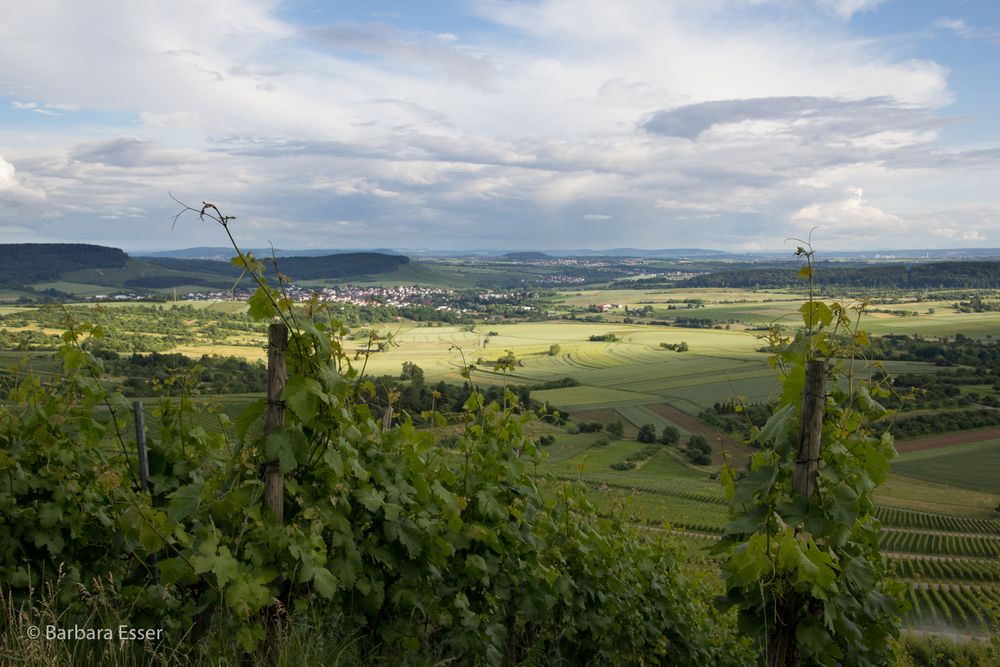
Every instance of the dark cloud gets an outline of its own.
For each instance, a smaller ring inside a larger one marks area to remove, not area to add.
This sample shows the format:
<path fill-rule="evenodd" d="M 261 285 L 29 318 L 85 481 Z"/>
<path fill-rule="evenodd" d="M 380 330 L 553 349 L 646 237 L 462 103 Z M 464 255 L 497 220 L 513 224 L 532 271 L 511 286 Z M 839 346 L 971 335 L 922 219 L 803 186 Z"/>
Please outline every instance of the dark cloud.
<path fill-rule="evenodd" d="M 129 168 L 156 167 L 176 164 L 191 160 L 193 156 L 165 149 L 157 142 L 141 140 L 135 137 L 124 136 L 109 141 L 84 144 L 76 147 L 70 154 L 71 159 L 79 162 L 99 164 L 116 167 Z"/>
<path fill-rule="evenodd" d="M 889 97 L 874 97 L 858 100 L 846 100 L 826 97 L 796 96 L 711 101 L 654 112 L 641 125 L 644 130 L 653 134 L 695 140 L 708 130 L 718 125 L 757 120 L 784 121 L 788 122 L 801 121 L 800 125 L 787 129 L 789 133 L 810 136 L 835 134 L 855 137 L 893 130 L 931 129 L 955 121 L 936 118 L 926 109 L 902 105 Z"/>

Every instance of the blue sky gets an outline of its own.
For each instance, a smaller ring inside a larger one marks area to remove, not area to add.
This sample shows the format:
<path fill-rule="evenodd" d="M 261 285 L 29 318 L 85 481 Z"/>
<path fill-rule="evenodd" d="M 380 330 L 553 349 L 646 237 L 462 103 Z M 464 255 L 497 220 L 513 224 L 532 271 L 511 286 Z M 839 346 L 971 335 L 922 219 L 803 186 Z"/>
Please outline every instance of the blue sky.
<path fill-rule="evenodd" d="M 239 219 L 234 231 L 245 245 L 272 243 L 279 247 L 514 248 L 711 247 L 730 250 L 779 249 L 786 237 L 813 233 L 819 248 L 1000 247 L 1000 5 L 994 1 L 864 0 L 575 0 L 404 2 L 313 2 L 306 0 L 194 0 L 78 3 L 0 1 L 0 241 L 94 241 L 138 250 L 224 244 L 219 230 L 187 219 L 171 227 L 175 207 L 167 193 L 193 203 L 212 201 Z"/>

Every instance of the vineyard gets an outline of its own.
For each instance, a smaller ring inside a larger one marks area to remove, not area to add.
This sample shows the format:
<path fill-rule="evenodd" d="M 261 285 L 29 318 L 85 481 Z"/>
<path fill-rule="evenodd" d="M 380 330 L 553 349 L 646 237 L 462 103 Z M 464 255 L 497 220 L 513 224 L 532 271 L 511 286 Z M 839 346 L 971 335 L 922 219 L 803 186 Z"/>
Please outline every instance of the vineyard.
<path fill-rule="evenodd" d="M 1000 520 L 959 516 L 885 505 L 878 505 L 875 514 L 883 526 L 879 545 L 893 575 L 908 585 L 907 599 L 911 607 L 903 620 L 908 628 L 979 635 L 997 624 L 1000 593 Z M 719 539 L 726 524 L 726 502 L 718 484 L 697 474 L 678 460 L 671 448 L 665 447 L 641 467 L 622 473 L 609 468 L 609 462 L 619 460 L 638 445 L 624 441 L 596 447 L 597 433 L 571 436 L 560 436 L 558 444 L 548 450 L 548 465 L 555 474 L 566 479 L 582 479 L 588 484 L 588 494 L 599 510 L 607 515 L 618 514 L 652 530 L 670 530 L 697 552 L 705 552 Z M 646 408 L 619 408 L 617 413 L 643 421 L 651 414 Z"/>

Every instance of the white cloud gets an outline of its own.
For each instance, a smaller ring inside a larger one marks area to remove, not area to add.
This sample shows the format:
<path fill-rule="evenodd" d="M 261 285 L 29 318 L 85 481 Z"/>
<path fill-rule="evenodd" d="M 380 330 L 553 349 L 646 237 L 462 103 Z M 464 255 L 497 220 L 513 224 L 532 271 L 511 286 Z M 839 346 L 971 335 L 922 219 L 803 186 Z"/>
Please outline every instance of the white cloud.
<path fill-rule="evenodd" d="M 37 204 L 45 200 L 46 196 L 45 192 L 39 189 L 25 185 L 23 179 L 19 177 L 13 164 L 7 161 L 0 155 L 0 201 L 10 205 L 21 206 Z"/>
<path fill-rule="evenodd" d="M 582 219 L 590 221 L 602 221 L 613 220 L 612 216 L 604 214 L 595 214 L 590 213 L 582 215 Z"/>
<path fill-rule="evenodd" d="M 852 189 L 853 196 L 835 201 L 811 204 L 800 209 L 791 216 L 791 220 L 817 226 L 836 235 L 855 234 L 863 237 L 884 236 L 895 231 L 903 231 L 903 222 L 900 217 L 874 206 L 866 205 L 863 200 L 863 188 L 857 187 Z"/>
<path fill-rule="evenodd" d="M 834 14 L 844 20 L 850 20 L 856 13 L 873 10 L 884 2 L 884 0 L 817 0 L 817 4 L 824 10 Z"/>

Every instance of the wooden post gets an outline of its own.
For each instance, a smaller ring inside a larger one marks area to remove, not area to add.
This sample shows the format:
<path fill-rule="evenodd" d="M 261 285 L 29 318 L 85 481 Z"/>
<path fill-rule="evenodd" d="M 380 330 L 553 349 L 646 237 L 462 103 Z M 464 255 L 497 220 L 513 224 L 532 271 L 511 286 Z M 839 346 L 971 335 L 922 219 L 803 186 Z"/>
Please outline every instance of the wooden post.
<path fill-rule="evenodd" d="M 287 378 L 286 361 L 286 354 L 288 343 L 288 329 L 284 323 L 273 323 L 269 325 L 267 405 L 265 420 L 265 435 L 284 425 L 285 407 L 280 397 Z M 274 515 L 279 525 L 283 522 L 283 477 L 277 461 L 273 460 L 266 462 L 264 473 L 265 505 Z"/>
<path fill-rule="evenodd" d="M 809 497 L 814 493 L 819 460 L 826 395 L 826 363 L 821 360 L 812 360 L 807 363 L 800 430 L 799 445 L 793 481 L 793 488 L 797 493 Z"/>
<path fill-rule="evenodd" d="M 793 491 L 808 498 L 815 492 L 821 444 L 826 395 L 826 363 L 820 360 L 812 360 L 807 363 L 801 417 L 799 443 L 793 479 Z M 797 667 L 801 663 L 795 636 L 798 622 L 797 618 L 781 619 L 788 623 L 776 626 L 770 633 L 766 659 L 766 667 Z"/>
<path fill-rule="evenodd" d="M 288 343 L 288 327 L 283 323 L 270 323 L 268 333 L 268 360 L 267 405 L 264 424 L 265 436 L 284 426 L 285 416 L 285 404 L 280 398 L 287 379 L 286 354 Z M 277 459 L 265 462 L 263 475 L 264 481 L 264 506 L 270 512 L 279 527 L 283 522 L 283 477 Z M 266 642 L 266 662 L 272 666 L 280 663 L 280 621 L 275 606 L 269 606 L 260 612 L 267 637 Z M 284 580 L 280 560 L 275 564 L 279 573 L 278 580 L 279 586 L 284 589 Z M 279 593 L 279 598 L 285 597 Z"/>
<path fill-rule="evenodd" d="M 149 477 L 149 468 L 144 423 L 144 415 L 142 402 L 136 399 L 133 403 L 134 419 L 137 443 L 140 481 L 142 490 L 151 492 Z M 159 576 L 156 552 L 149 555 L 148 561 L 151 572 L 152 585 L 159 585 Z"/>

